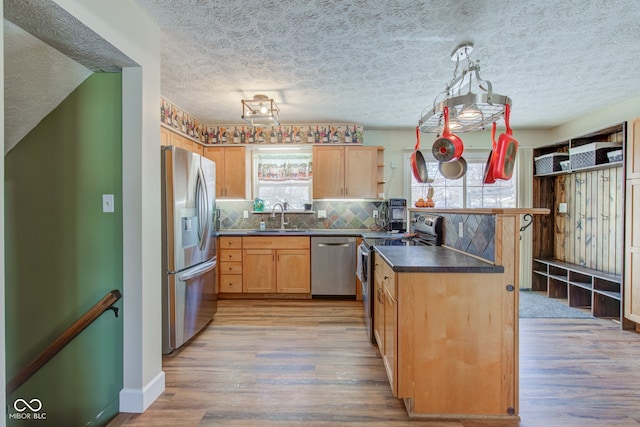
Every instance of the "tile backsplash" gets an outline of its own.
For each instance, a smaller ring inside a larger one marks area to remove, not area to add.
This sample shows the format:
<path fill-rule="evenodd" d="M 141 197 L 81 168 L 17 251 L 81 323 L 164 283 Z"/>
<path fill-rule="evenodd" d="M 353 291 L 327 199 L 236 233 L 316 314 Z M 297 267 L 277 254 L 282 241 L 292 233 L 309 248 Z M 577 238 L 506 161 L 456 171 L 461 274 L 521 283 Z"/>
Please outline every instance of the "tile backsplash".
<path fill-rule="evenodd" d="M 380 230 L 380 225 L 373 217 L 373 211 L 381 207 L 382 201 L 313 201 L 311 213 L 286 213 L 285 218 L 288 223 L 287 228 L 316 229 L 347 229 Z M 495 261 L 495 238 L 496 216 L 491 214 L 463 214 L 437 213 L 444 217 L 444 244 L 448 246 L 491 261 Z M 255 229 L 259 228 L 260 221 L 265 221 L 267 228 L 278 228 L 280 224 L 280 217 L 279 210 L 273 219 L 270 210 L 260 213 L 253 213 L 253 201 L 231 201 L 219 200 L 216 205 L 220 211 L 219 226 L 221 230 L 238 229 Z M 326 218 L 317 218 L 320 210 L 326 211 Z M 459 235 L 459 223 L 463 228 L 462 238 Z M 244 211 L 248 211 L 248 218 L 244 218 Z"/>
<path fill-rule="evenodd" d="M 436 214 L 444 217 L 444 245 L 485 259 L 494 262 L 495 260 L 495 237 L 496 217 L 492 214 L 461 214 L 443 213 L 433 212 Z M 461 223 L 463 230 L 462 237 L 459 236 L 459 229 Z M 420 215 L 415 213 L 412 215 Z"/>
<path fill-rule="evenodd" d="M 287 228 L 316 229 L 375 229 L 379 226 L 373 216 L 373 211 L 381 207 L 382 201 L 313 201 L 311 213 L 286 213 L 285 217 L 288 222 Z M 258 229 L 260 221 L 265 220 L 267 228 L 278 228 L 280 224 L 279 209 L 273 219 L 270 210 L 260 213 L 253 213 L 253 201 L 231 201 L 217 200 L 217 206 L 220 211 L 220 229 Z M 318 218 L 318 210 L 326 210 L 326 218 Z M 244 211 L 248 211 L 248 218 L 243 218 Z"/>

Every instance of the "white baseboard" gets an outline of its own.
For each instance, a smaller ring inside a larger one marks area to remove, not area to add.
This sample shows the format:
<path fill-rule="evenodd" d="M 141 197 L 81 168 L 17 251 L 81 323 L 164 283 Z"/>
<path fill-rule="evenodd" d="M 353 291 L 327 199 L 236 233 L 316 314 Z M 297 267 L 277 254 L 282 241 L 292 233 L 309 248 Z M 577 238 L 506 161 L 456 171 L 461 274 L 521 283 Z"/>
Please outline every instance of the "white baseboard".
<path fill-rule="evenodd" d="M 122 389 L 119 396 L 119 412 L 130 413 L 143 413 L 163 392 L 165 388 L 165 373 L 161 371 L 142 389 Z"/>

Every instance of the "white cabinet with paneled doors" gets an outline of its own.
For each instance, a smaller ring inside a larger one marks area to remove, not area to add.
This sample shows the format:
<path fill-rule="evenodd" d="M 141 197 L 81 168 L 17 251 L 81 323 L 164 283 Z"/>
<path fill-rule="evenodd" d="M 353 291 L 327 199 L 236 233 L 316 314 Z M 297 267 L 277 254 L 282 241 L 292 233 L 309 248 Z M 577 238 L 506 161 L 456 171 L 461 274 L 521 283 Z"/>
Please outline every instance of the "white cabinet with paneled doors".
<path fill-rule="evenodd" d="M 624 299 L 624 317 L 636 323 L 636 330 L 640 321 L 640 116 L 630 123 L 626 157 L 626 173 L 625 248 Z"/>

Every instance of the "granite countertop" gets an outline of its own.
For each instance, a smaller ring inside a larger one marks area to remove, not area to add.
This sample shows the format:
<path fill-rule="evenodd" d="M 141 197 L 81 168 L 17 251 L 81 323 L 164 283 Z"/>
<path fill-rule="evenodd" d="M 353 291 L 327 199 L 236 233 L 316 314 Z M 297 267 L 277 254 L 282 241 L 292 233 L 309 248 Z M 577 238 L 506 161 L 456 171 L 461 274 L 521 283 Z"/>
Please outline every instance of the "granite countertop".
<path fill-rule="evenodd" d="M 373 238 L 380 237 L 386 237 L 392 234 L 383 231 L 379 232 L 364 229 L 286 229 L 286 231 L 282 231 L 275 229 L 270 229 L 263 231 L 252 229 L 226 229 L 218 231 L 219 236 L 260 236 L 264 235 L 273 236 L 353 236 Z M 394 235 L 398 235 L 396 232 Z"/>
<path fill-rule="evenodd" d="M 505 269 L 501 266 L 495 265 L 464 254 L 460 252 L 440 246 L 374 246 L 374 251 L 382 257 L 392 268 L 396 272 L 424 272 L 459 273 L 503 273 Z"/>

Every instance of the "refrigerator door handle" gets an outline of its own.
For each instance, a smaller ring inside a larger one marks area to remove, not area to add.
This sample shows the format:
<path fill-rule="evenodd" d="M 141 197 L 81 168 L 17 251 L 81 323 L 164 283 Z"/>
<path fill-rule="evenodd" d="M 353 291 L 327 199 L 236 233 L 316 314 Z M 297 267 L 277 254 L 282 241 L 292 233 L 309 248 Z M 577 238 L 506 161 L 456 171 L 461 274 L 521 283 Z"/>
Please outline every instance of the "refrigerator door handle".
<path fill-rule="evenodd" d="M 200 264 L 195 267 L 189 269 L 180 274 L 175 278 L 182 282 L 186 282 L 194 278 L 212 270 L 217 266 L 217 258 L 214 258 L 204 263 Z"/>
<path fill-rule="evenodd" d="M 210 227 L 210 210 L 206 182 L 202 168 L 198 168 L 198 175 L 196 189 L 197 213 L 199 217 L 199 227 L 200 239 L 199 246 L 200 250 L 204 250 L 209 239 Z"/>

